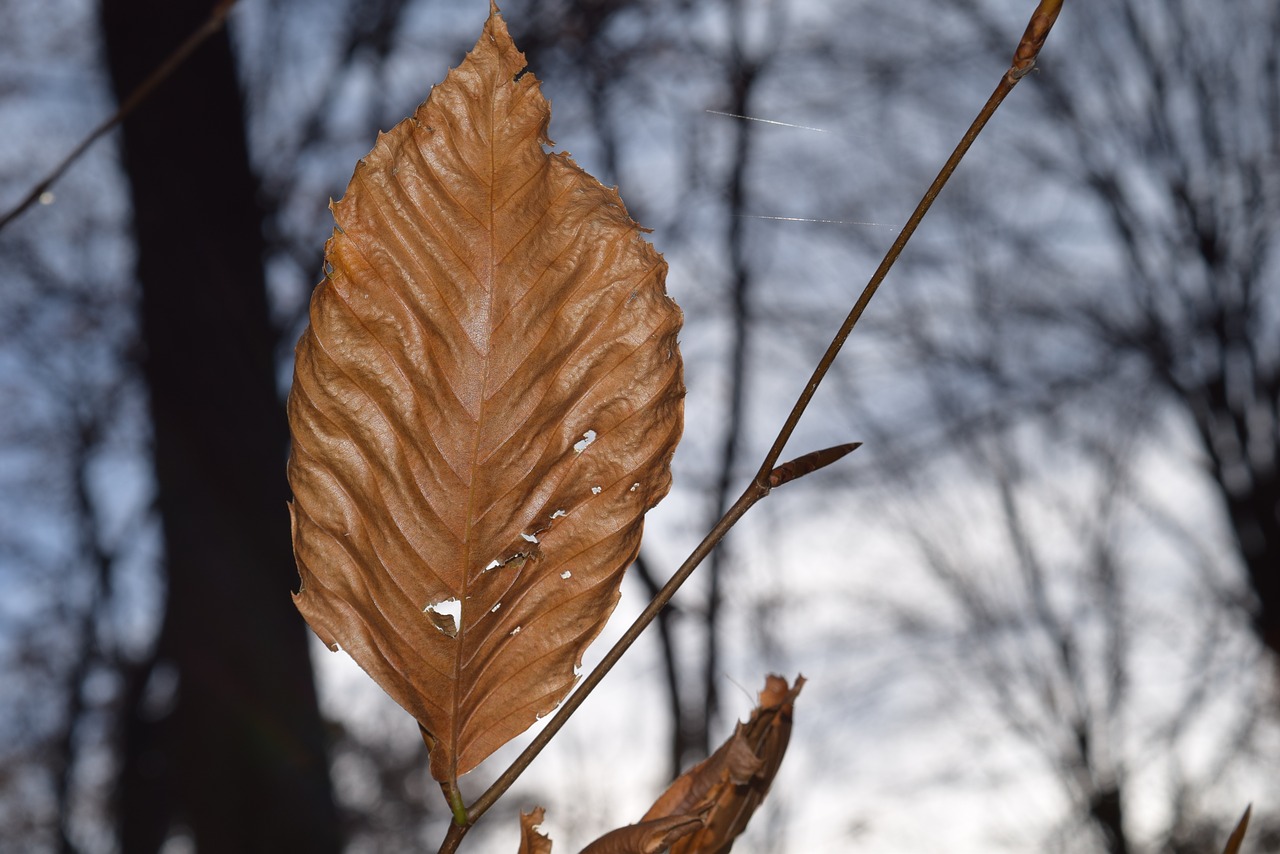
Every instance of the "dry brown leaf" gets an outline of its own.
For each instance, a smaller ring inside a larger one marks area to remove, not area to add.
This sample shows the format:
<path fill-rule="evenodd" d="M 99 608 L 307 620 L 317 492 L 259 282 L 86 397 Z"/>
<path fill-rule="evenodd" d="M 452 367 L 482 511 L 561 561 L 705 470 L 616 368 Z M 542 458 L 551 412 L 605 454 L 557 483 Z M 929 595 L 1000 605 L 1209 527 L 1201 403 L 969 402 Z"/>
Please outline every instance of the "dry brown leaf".
<path fill-rule="evenodd" d="M 677 778 L 652 806 L 639 823 L 609 833 L 584 850 L 582 854 L 649 854 L 669 848 L 671 854 L 726 854 L 768 792 L 784 756 L 790 735 L 794 701 L 805 681 L 801 675 L 791 687 L 784 678 L 770 674 L 759 697 L 759 704 L 747 722 L 738 724 L 734 733 L 715 753 Z M 681 832 L 660 846 L 656 831 L 664 827 L 679 828 Z"/>
<path fill-rule="evenodd" d="M 791 732 L 793 704 L 805 681 L 800 675 L 792 688 L 781 676 L 769 675 L 759 697 L 759 704 L 746 723 L 738 725 L 733 736 L 712 755 L 677 779 L 647 813 L 645 819 L 671 811 L 689 812 L 689 799 L 697 797 L 697 808 L 710 807 L 704 827 L 671 846 L 671 854 L 726 854 L 766 795 L 783 759 Z"/>
<path fill-rule="evenodd" d="M 658 854 L 669 849 L 672 844 L 703 827 L 703 818 L 698 815 L 676 815 L 647 820 L 612 831 L 584 848 L 580 854 Z"/>
<path fill-rule="evenodd" d="M 312 295 L 310 325 L 299 343 L 289 414 L 294 443 L 289 467 L 295 552 L 302 581 L 296 605 L 326 645 L 343 648 L 423 726 L 435 779 L 451 782 L 555 707 L 572 686 L 582 654 L 616 605 L 622 572 L 638 552 L 643 514 L 669 490 L 669 461 L 681 431 L 683 389 L 676 341 L 681 315 L 664 290 L 665 264 L 627 214 L 621 200 L 562 154 L 546 154 L 549 107 L 512 41 L 495 7 L 475 48 L 412 116 L 381 136 L 358 166 L 343 199 L 331 206 L 338 226 L 326 247 L 326 279 Z"/>
<path fill-rule="evenodd" d="M 537 807 L 528 813 L 520 812 L 521 839 L 518 854 L 551 854 L 552 842 L 545 834 L 540 833 L 536 829 L 544 819 L 546 810 L 542 807 Z"/>
<path fill-rule="evenodd" d="M 646 820 L 658 816 L 685 814 L 698 811 L 716 800 L 722 787 L 747 785 L 764 769 L 764 762 L 757 756 L 744 731 L 744 725 L 738 724 L 732 736 L 709 757 L 691 768 L 675 780 L 644 816 Z"/>

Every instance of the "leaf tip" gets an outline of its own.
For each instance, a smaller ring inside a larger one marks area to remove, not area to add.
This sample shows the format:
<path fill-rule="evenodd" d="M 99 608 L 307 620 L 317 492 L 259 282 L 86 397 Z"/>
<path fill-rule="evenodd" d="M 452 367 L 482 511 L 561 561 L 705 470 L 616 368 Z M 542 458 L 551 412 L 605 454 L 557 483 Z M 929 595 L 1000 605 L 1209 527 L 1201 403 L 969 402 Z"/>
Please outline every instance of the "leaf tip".
<path fill-rule="evenodd" d="M 832 464 L 860 447 L 862 442 L 852 442 L 808 453 L 776 467 L 768 474 L 767 483 L 770 488 L 775 488 Z"/>
<path fill-rule="evenodd" d="M 1008 75 L 1013 83 L 1025 76 L 1033 70 L 1042 47 L 1061 10 L 1062 0 L 1040 0 L 1037 9 L 1033 13 L 1015 53 Z"/>
<path fill-rule="evenodd" d="M 1247 830 L 1251 815 L 1252 804 L 1248 804 L 1239 822 L 1229 838 L 1225 848 L 1223 854 L 1237 854 L 1241 849 Z"/>

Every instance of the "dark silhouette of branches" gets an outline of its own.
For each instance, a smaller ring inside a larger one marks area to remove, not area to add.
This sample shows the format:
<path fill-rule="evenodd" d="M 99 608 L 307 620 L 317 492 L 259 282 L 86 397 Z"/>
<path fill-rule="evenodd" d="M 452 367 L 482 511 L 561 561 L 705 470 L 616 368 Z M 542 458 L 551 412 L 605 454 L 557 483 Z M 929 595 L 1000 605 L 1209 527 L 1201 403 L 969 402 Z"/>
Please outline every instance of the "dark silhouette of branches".
<path fill-rule="evenodd" d="M 1241 4 L 1230 21 L 1215 17 L 1211 31 L 1191 6 L 1176 3 L 1157 12 L 1122 3 L 1109 37 L 1121 43 L 1090 45 L 1099 61 L 1145 84 L 1152 96 L 1135 112 L 1113 91 L 1106 128 L 1125 139 L 1126 150 L 1143 157 L 1140 172 L 1131 159 L 1121 169 L 1098 142 L 1101 121 L 1081 115 L 1083 109 L 1062 82 L 1046 87 L 1048 107 L 1071 123 L 1081 156 L 1072 167 L 1104 209 L 1127 259 L 1128 309 L 1121 314 L 1080 306 L 1071 314 L 1105 349 L 1142 358 L 1154 379 L 1190 417 L 1235 536 L 1255 599 L 1254 625 L 1261 640 L 1280 655 L 1280 353 L 1276 312 L 1276 214 L 1280 209 L 1280 77 L 1276 56 L 1280 40 L 1280 14 L 1274 6 Z M 1255 33 L 1239 52 L 1221 53 L 1225 32 Z M 1142 215 L 1148 191 L 1157 192 L 1162 218 Z"/>
<path fill-rule="evenodd" d="M 97 239 L 113 230 L 91 209 L 64 224 L 74 239 L 69 246 L 56 246 L 19 226 L 0 239 L 4 270 L 0 278 L 0 357 L 8 368 L 0 384 L 0 443 L 5 461 L 3 490 L 13 501 L 0 524 L 0 580 L 14 604 L 5 615 L 6 747 L 0 760 L 0 800 L 9 805 L 0 827 L 0 846 L 17 850 L 81 851 L 87 822 L 102 821 L 109 812 L 109 798 L 93 772 L 117 697 L 111 682 L 130 646 L 121 604 L 113 598 L 121 562 L 134 562 L 145 539 L 144 516 L 105 495 L 106 472 L 146 440 L 121 425 L 137 426 L 138 385 L 126 366 L 134 330 L 122 298 L 129 290 L 96 254 Z M 50 341 L 73 342 L 74 346 L 50 349 Z M 76 189 L 69 188 L 65 198 L 76 199 Z"/>
<path fill-rule="evenodd" d="M 1280 365 L 1276 213 L 1280 208 L 1280 76 L 1276 75 L 1280 14 L 1272 3 L 1240 3 L 1210 17 L 1191 4 L 1082 4 L 1073 28 L 1078 52 L 1038 78 L 1035 117 L 1026 125 L 1053 129 L 1054 141 L 1043 143 L 1029 130 L 1011 154 L 1017 169 L 1069 188 L 1074 202 L 1101 213 L 1103 226 L 1095 235 L 1109 262 L 1090 265 L 1092 282 L 1065 286 L 1074 270 L 1050 228 L 1017 222 L 1018 206 L 1005 206 L 1001 232 L 1022 243 L 1024 261 L 1051 274 L 1000 297 L 1013 320 L 1044 335 L 1077 340 L 1086 359 L 1123 370 L 1101 371 L 1077 387 L 1086 396 L 1114 382 L 1147 383 L 1164 392 L 1162 402 L 1192 426 L 1209 477 L 1230 525 L 1254 601 L 1250 608 L 1259 639 L 1280 652 L 1276 626 L 1280 588 Z M 990 4 L 964 3 L 966 21 L 994 43 L 1000 29 Z M 1013 378 L 1025 388 L 1068 381 L 1074 361 L 1058 370 Z M 983 215 L 1002 216 L 996 205 L 983 204 Z"/>
<path fill-rule="evenodd" d="M 1250 762 L 1256 739 L 1269 725 L 1266 661 L 1231 630 L 1249 613 L 1258 640 L 1273 651 L 1277 553 L 1280 357 L 1280 265 L 1274 225 L 1280 194 L 1276 59 L 1280 18 L 1274 5 L 1242 3 L 1209 17 L 1191 4 L 1083 4 L 1073 6 L 1063 38 L 1073 46 L 1034 78 L 1035 95 L 1013 112 L 998 170 L 976 169 L 939 219 L 949 251 L 913 255 L 914 284 L 876 328 L 878 345 L 902 366 L 909 416 L 874 428 L 880 483 L 923 487 L 921 453 L 962 474 L 966 498 L 952 507 L 957 517 L 1000 521 L 978 538 L 932 514 L 903 523 L 960 620 L 964 664 L 947 674 L 958 691 L 979 684 L 992 709 L 1050 768 L 1072 807 L 1057 844 L 1070 851 L 1070 828 L 1088 827 L 1095 845 L 1108 851 L 1189 850 L 1217 838 L 1239 804 L 1222 804 L 1215 791 Z M 995 48 L 1007 29 L 995 3 L 965 2 L 941 30 L 930 6 L 898 6 L 891 14 L 943 53 L 976 37 Z M 1173 822 L 1155 839 L 1135 830 L 1131 807 L 1152 797 L 1150 780 L 1157 767 L 1174 793 Z M 949 114 L 946 89 L 912 69 L 887 84 L 929 116 Z M 1215 764 L 1195 770 L 1180 757 L 1211 719 L 1223 726 Z M 1161 665 L 1195 674 L 1158 699 L 1148 694 L 1150 669 Z M 996 188 L 1012 183 L 1059 194 L 1056 208 Z M 937 630 L 939 618 L 909 607 L 902 623 Z M 1215 496 L 1221 518 L 1189 511 L 1203 495 Z M 1182 590 L 1182 617 L 1159 616 Z M 1236 549 L 1220 550 L 1220 531 Z"/>

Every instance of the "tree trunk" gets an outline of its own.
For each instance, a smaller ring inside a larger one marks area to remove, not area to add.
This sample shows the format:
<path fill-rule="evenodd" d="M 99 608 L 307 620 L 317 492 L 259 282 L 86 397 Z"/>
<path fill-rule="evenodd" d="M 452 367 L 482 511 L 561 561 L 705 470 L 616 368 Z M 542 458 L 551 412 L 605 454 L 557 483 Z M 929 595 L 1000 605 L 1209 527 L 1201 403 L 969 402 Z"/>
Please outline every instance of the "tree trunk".
<path fill-rule="evenodd" d="M 156 680 L 129 693 L 137 700 L 123 711 L 124 748 L 118 797 L 122 851 L 154 852 L 174 826 L 186 826 L 201 852 L 339 851 L 340 841 L 303 622 L 289 599 L 297 578 L 289 541 L 284 468 L 287 430 L 274 382 L 273 339 L 264 287 L 262 221 L 246 147 L 241 97 L 228 38 L 223 31 L 204 44 L 123 126 L 124 160 L 133 200 L 145 356 L 143 370 L 149 387 L 158 503 L 166 549 L 167 607 L 154 662 L 178 677 L 170 707 L 156 709 Z M 213 0 L 102 0 L 102 25 L 116 99 L 121 100 L 207 17 Z"/>

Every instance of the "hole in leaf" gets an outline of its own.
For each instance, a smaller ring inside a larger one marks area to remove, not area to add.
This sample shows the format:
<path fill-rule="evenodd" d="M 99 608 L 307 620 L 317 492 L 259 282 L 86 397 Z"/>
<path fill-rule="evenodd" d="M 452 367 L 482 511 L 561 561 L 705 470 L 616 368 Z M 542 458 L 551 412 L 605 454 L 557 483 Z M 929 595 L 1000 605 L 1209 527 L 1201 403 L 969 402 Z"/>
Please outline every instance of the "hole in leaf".
<path fill-rule="evenodd" d="M 502 566 L 502 562 L 496 559 L 495 559 L 485 566 L 483 571 L 489 571 L 498 568 Z"/>
<path fill-rule="evenodd" d="M 536 544 L 538 541 L 537 536 L 533 534 L 523 533 L 522 532 L 521 537 L 528 542 Z"/>
<path fill-rule="evenodd" d="M 593 486 L 591 489 L 593 495 L 597 495 L 602 492 L 602 488 L 599 486 Z"/>
<path fill-rule="evenodd" d="M 509 633 L 511 637 L 519 634 L 522 628 L 521 626 L 517 626 Z"/>
<path fill-rule="evenodd" d="M 640 482 L 636 482 L 630 487 L 629 492 L 633 492 L 637 491 L 640 486 Z"/>
<path fill-rule="evenodd" d="M 449 637 L 457 637 L 461 614 L 462 602 L 455 597 L 425 606 L 423 610 L 436 628 Z"/>
<path fill-rule="evenodd" d="M 571 572 L 567 570 L 560 574 L 560 578 L 568 580 L 567 579 L 571 578 Z"/>
<path fill-rule="evenodd" d="M 562 509 L 558 509 L 553 513 L 551 514 L 550 518 L 554 520 L 555 519 L 567 516 L 567 512 Z"/>
<path fill-rule="evenodd" d="M 580 454 L 597 439 L 597 435 L 596 431 L 589 429 L 583 434 L 583 438 L 574 444 L 573 448 L 576 453 Z"/>
<path fill-rule="evenodd" d="M 502 603 L 498 602 L 490 609 L 490 613 L 496 613 L 500 608 Z"/>

